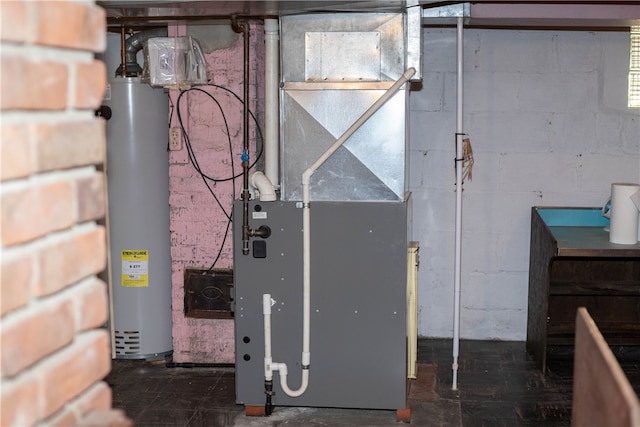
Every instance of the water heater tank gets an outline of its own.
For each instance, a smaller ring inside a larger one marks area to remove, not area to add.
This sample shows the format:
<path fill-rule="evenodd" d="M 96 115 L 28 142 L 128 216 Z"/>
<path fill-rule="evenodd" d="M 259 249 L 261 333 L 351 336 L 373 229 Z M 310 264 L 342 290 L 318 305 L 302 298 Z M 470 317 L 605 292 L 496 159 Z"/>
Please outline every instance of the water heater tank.
<path fill-rule="evenodd" d="M 149 359 L 162 357 L 172 352 L 171 291 L 171 258 L 170 253 L 168 167 L 168 95 L 161 89 L 154 89 L 135 78 L 118 78 L 110 79 L 103 105 L 110 109 L 110 117 L 107 121 L 107 168 L 109 203 L 109 225 L 113 311 L 112 325 L 115 335 L 115 358 L 130 359 Z"/>

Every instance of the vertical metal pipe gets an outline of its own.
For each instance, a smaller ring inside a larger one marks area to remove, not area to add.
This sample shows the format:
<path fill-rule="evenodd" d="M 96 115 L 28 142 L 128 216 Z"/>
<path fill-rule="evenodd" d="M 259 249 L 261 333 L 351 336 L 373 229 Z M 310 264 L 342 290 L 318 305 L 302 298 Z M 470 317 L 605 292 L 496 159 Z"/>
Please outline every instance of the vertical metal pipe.
<path fill-rule="evenodd" d="M 244 101 L 243 106 L 243 151 L 248 153 L 249 145 L 249 89 L 250 69 L 249 52 L 250 34 L 248 22 L 244 22 L 242 25 L 244 40 L 244 77 L 243 86 L 244 92 L 243 97 Z M 245 166 L 244 175 L 244 180 L 243 184 L 248 192 L 248 169 L 249 163 L 247 159 Z"/>
<path fill-rule="evenodd" d="M 246 256 L 249 252 L 249 238 L 251 234 L 248 221 L 248 205 L 250 196 L 249 189 L 249 130 L 248 126 L 249 110 L 249 26 L 247 22 L 239 23 L 236 16 L 231 16 L 232 27 L 234 31 L 243 33 L 244 49 L 243 57 L 244 55 L 243 108 L 243 149 L 242 153 L 243 181 L 243 186 L 241 195 L 241 199 L 243 203 L 242 234 L 243 245 L 242 252 Z"/>
<path fill-rule="evenodd" d="M 242 251 L 245 256 L 249 253 L 249 239 L 250 231 L 248 221 L 249 184 L 249 131 L 248 127 L 249 79 L 249 26 L 246 21 L 242 26 L 244 38 L 244 80 L 243 84 L 244 88 L 243 121 L 243 152 L 242 156 L 243 178 L 242 201 L 243 199 L 243 247 Z"/>
<path fill-rule="evenodd" d="M 454 326 L 453 349 L 453 361 L 452 365 L 453 375 L 452 390 L 457 390 L 457 380 L 459 348 L 460 314 L 461 263 L 462 217 L 462 190 L 463 154 L 462 149 L 463 127 L 463 17 L 457 18 L 457 101 L 456 124 L 456 136 L 455 140 L 456 146 L 455 162 L 456 172 L 456 201 L 455 224 L 455 255 L 454 278 Z"/>

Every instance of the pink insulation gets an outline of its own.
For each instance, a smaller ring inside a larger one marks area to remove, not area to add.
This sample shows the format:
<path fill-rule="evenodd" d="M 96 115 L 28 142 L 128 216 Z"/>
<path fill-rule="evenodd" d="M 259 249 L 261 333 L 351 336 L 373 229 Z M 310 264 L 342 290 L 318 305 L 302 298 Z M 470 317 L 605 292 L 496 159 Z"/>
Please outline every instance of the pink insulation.
<path fill-rule="evenodd" d="M 233 268 L 233 239 L 230 227 L 225 243 L 222 247 L 228 219 L 189 160 L 187 149 L 183 141 L 181 149 L 170 152 L 170 216 L 172 275 L 172 306 L 174 361 L 201 363 L 234 363 L 234 320 L 186 318 L 184 314 L 184 268 L 210 269 L 222 245 L 221 255 L 215 268 Z M 193 90 L 183 95 L 177 106 L 179 91 L 172 90 L 171 97 L 173 106 L 170 127 L 179 127 L 177 113 L 179 108 L 184 126 L 198 163 L 205 174 L 215 178 L 224 178 L 232 176 L 227 130 L 219 106 L 205 94 Z M 243 98 L 243 34 L 238 34 L 228 47 L 210 50 L 204 49 L 210 83 L 225 87 Z M 263 116 L 264 94 L 264 34 L 262 23 L 251 22 L 250 73 L 249 108 L 260 121 Z M 240 156 L 243 142 L 243 108 L 241 103 L 226 91 L 208 86 L 198 87 L 212 94 L 224 111 L 233 148 L 233 157 L 236 175 L 242 171 Z M 216 183 L 208 183 L 229 216 L 234 195 L 232 181 Z M 249 129 L 251 162 L 255 159 L 256 130 L 252 120 Z M 240 198 L 242 179 L 235 179 L 235 200 Z M 170 29 L 170 34 L 185 34 L 184 26 Z"/>

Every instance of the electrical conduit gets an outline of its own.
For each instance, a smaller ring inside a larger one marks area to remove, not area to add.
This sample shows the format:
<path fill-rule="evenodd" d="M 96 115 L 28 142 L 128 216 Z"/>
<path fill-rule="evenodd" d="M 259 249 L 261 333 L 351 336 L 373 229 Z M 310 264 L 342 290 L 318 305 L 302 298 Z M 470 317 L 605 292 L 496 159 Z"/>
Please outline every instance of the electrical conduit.
<path fill-rule="evenodd" d="M 272 380 L 272 371 L 279 371 L 283 391 L 290 397 L 297 397 L 303 394 L 307 389 L 309 380 L 310 350 L 310 187 L 310 179 L 313 174 L 334 152 L 398 91 L 417 71 L 413 68 L 408 68 L 402 76 L 333 143 L 302 175 L 303 201 L 303 338 L 302 361 L 302 379 L 300 388 L 292 391 L 287 384 L 287 364 L 272 362 L 271 349 L 271 294 L 263 294 L 263 310 L 265 325 L 265 382 Z"/>

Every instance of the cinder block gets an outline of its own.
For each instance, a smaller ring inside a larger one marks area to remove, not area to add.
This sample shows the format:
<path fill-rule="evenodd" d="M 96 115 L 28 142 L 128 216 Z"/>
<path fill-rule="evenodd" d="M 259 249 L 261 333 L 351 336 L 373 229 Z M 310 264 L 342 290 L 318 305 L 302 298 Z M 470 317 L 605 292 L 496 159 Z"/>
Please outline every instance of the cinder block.
<path fill-rule="evenodd" d="M 556 44 L 556 38 L 557 32 L 551 31 L 535 31 L 519 30 L 506 32 L 498 31 L 469 30 L 468 38 L 473 34 L 480 38 L 477 49 L 468 61 L 474 68 L 468 68 L 481 72 L 490 72 L 494 71 L 541 74 L 558 71 Z"/>
<path fill-rule="evenodd" d="M 464 107 L 466 113 L 490 112 L 491 114 L 502 113 L 513 114 L 520 106 L 525 84 L 524 77 L 521 73 L 501 71 L 483 72 L 477 71 L 466 74 L 464 81 Z M 448 82 L 447 88 L 453 93 L 453 97 L 448 98 L 448 109 L 455 111 L 456 100 L 455 96 L 456 86 L 455 75 L 451 75 L 451 79 Z"/>

